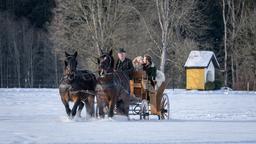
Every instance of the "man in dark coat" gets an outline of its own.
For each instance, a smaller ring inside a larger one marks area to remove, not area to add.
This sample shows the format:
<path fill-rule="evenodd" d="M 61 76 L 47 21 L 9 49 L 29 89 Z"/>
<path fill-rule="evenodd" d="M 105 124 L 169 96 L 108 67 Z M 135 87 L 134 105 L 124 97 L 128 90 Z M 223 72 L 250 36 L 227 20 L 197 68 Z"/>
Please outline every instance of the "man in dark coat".
<path fill-rule="evenodd" d="M 123 48 L 119 48 L 118 51 L 118 58 L 115 68 L 116 71 L 120 71 L 125 72 L 130 79 L 132 79 L 132 74 L 134 70 L 133 63 L 132 65 L 132 60 L 130 60 L 130 59 L 126 57 L 126 52 Z"/>

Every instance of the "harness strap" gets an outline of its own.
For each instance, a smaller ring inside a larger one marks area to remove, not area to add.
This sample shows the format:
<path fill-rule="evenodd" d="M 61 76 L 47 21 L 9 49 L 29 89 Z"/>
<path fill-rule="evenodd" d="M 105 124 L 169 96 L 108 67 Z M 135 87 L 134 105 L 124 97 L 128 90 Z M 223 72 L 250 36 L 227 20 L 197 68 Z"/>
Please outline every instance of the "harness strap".
<path fill-rule="evenodd" d="M 96 94 L 94 91 L 90 90 L 78 90 L 76 91 L 69 91 L 70 94 L 76 94 L 80 92 L 83 93 L 93 95 L 95 96 Z"/>

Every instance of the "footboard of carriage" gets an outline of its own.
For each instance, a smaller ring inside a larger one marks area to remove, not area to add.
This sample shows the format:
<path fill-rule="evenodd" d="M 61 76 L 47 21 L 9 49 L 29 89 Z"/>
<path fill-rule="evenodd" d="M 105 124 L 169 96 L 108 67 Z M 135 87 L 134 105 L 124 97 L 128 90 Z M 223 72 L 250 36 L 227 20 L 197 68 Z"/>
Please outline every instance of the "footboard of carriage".
<path fill-rule="evenodd" d="M 149 119 L 149 115 L 157 115 L 159 119 L 169 119 L 170 117 L 170 104 L 169 100 L 168 95 L 163 92 L 166 88 L 170 80 L 168 79 L 162 83 L 158 89 L 156 91 L 153 87 L 152 89 L 150 82 L 148 81 L 146 73 L 143 71 L 138 71 L 133 73 L 133 78 L 130 82 L 130 93 L 132 98 L 131 103 L 131 108 L 132 106 L 131 110 L 130 108 L 131 114 L 136 114 L 140 115 L 140 119 Z"/>

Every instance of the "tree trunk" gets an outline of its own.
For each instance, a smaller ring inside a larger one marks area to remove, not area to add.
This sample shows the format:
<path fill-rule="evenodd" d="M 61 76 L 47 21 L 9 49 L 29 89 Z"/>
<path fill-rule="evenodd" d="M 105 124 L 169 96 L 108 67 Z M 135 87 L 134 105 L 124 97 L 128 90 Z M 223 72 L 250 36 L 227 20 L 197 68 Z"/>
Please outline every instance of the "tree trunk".
<path fill-rule="evenodd" d="M 3 67 L 2 69 L 3 65 L 3 54 L 2 56 L 3 51 L 4 50 L 0 49 L 0 79 L 1 77 L 0 84 L 0 88 L 4 87 L 3 86 Z M 2 43 L 1 42 L 2 40 L 0 36 L 0 48 L 2 45 L 1 46 Z"/>
<path fill-rule="evenodd" d="M 235 62 L 236 71 L 235 76 L 236 80 L 235 78 L 236 88 L 239 89 L 239 85 L 238 87 L 239 81 L 239 74 L 238 61 L 236 58 L 234 64 Z"/>
<path fill-rule="evenodd" d="M 232 78 L 232 87 L 234 90 L 235 86 L 235 76 L 234 63 L 234 56 L 231 56 L 231 64 Z"/>
<path fill-rule="evenodd" d="M 223 5 L 222 10 L 223 19 L 224 29 L 224 85 L 227 86 L 227 77 L 228 79 L 227 74 L 227 25 L 225 13 L 225 0 L 222 0 L 222 7 Z"/>
<path fill-rule="evenodd" d="M 234 64 L 235 44 L 234 46 L 235 40 L 234 42 L 235 38 L 235 35 L 236 31 L 235 26 L 236 28 L 235 22 L 236 24 L 235 13 L 235 9 L 234 0 L 230 0 L 232 1 L 228 1 L 229 8 L 231 12 L 230 14 L 231 14 L 230 18 L 231 17 L 230 21 L 231 20 L 232 29 L 231 40 L 230 46 L 231 50 L 231 63 L 232 79 L 232 88 L 234 88 L 235 84 L 235 76 L 234 72 L 235 74 Z"/>
<path fill-rule="evenodd" d="M 55 61 L 55 84 L 57 88 L 58 86 L 58 59 L 56 51 L 55 51 L 54 55 Z"/>
<path fill-rule="evenodd" d="M 33 80 L 34 82 L 33 73 L 34 73 L 33 70 L 33 50 L 34 44 L 36 40 L 34 37 L 35 36 L 35 32 L 32 28 L 31 30 L 31 38 L 30 42 L 31 40 L 31 45 L 29 47 L 29 52 L 28 57 L 29 55 L 28 59 L 29 63 L 28 62 L 29 67 L 28 65 L 29 69 L 28 67 L 28 73 L 27 78 L 28 76 L 29 87 L 32 88 L 33 88 Z"/>
<path fill-rule="evenodd" d="M 91 5 L 91 12 L 93 24 L 94 32 L 93 36 L 92 36 L 95 42 L 96 48 L 98 52 L 98 55 L 101 55 L 101 46 L 99 42 L 98 30 L 97 29 L 98 27 L 96 17 L 95 10 L 96 12 L 95 8 L 95 4 L 94 6 L 95 2 L 97 3 L 97 1 L 92 0 Z"/>
<path fill-rule="evenodd" d="M 255 91 L 256 89 L 256 69 L 254 70 L 254 74 L 253 87 L 253 91 Z"/>
<path fill-rule="evenodd" d="M 9 88 L 9 58 L 7 55 L 6 60 L 6 78 L 5 76 L 6 80 L 6 88 Z M 10 49 L 10 44 L 8 42 L 8 54 Z"/>
<path fill-rule="evenodd" d="M 157 9 L 159 24 L 160 24 L 162 36 L 161 39 L 162 46 L 161 51 L 161 56 L 160 69 L 163 73 L 165 70 L 166 57 L 168 42 L 167 44 L 168 34 L 168 29 L 170 21 L 169 20 L 169 0 L 164 0 L 162 1 L 156 0 Z"/>
<path fill-rule="evenodd" d="M 20 55 L 17 45 L 16 37 L 14 35 L 13 38 L 14 51 L 16 62 L 16 66 L 17 78 L 18 86 L 20 89 L 21 85 L 20 79 L 21 81 L 20 74 Z M 15 35 L 15 32 L 14 33 Z"/>
<path fill-rule="evenodd" d="M 37 48 L 39 41 L 38 43 L 38 38 L 36 32 L 35 31 L 31 32 L 34 34 L 32 35 L 36 37 L 34 38 L 35 37 L 31 37 L 35 40 L 31 41 L 34 43 L 35 41 L 35 45 L 36 46 L 32 45 L 30 53 L 30 85 L 31 83 L 30 87 L 33 88 L 34 86 L 34 68 L 33 63 L 34 65 L 33 61 L 34 57 L 33 56 L 33 47 L 36 48 Z"/>
<path fill-rule="evenodd" d="M 160 69 L 164 74 L 165 69 L 166 55 L 166 48 L 167 50 L 166 44 L 167 46 L 166 42 L 166 38 L 164 38 L 162 44 L 162 51 L 161 58 Z"/>

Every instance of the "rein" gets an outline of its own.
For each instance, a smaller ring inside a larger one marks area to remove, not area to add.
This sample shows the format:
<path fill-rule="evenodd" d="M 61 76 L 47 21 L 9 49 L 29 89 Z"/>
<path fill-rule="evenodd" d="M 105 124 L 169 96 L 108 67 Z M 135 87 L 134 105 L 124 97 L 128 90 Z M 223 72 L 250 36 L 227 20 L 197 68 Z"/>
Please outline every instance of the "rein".
<path fill-rule="evenodd" d="M 65 81 L 69 83 L 71 83 L 77 76 L 77 71 L 78 73 L 77 69 L 73 74 L 68 74 L 70 73 L 66 74 L 64 73 L 62 78 L 61 78 L 60 82 L 64 80 Z M 87 78 L 93 74 L 97 74 L 98 71 L 92 71 L 94 72 L 86 70 L 89 72 L 87 73 L 82 75 L 83 78 L 87 77 L 86 78 L 85 80 L 90 80 L 94 79 L 90 77 L 91 78 Z M 72 79 L 70 76 L 72 76 L 73 75 Z"/>
<path fill-rule="evenodd" d="M 70 95 L 71 94 L 83 93 L 92 95 L 96 95 L 97 94 L 93 91 L 89 90 L 79 90 L 75 91 L 70 91 Z"/>
<path fill-rule="evenodd" d="M 97 82 L 100 84 L 103 89 L 107 88 L 111 88 L 117 85 L 114 78 L 114 72 L 108 72 L 110 73 L 105 73 L 105 74 L 100 76 L 100 77 L 97 78 Z"/>

